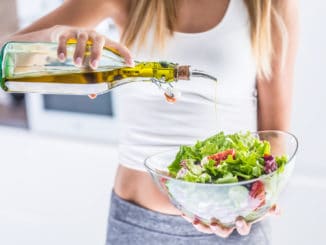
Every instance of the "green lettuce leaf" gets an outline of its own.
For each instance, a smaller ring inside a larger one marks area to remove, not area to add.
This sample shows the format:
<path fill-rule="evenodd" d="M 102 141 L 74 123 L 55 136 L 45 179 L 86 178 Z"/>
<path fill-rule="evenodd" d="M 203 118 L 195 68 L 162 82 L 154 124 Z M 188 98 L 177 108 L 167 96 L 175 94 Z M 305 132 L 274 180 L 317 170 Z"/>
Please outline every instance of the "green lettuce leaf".
<path fill-rule="evenodd" d="M 171 176 L 175 177 L 182 166 L 180 163 L 185 162 L 188 171 L 183 180 L 194 182 L 215 183 L 232 183 L 241 180 L 248 180 L 259 177 L 265 173 L 264 167 L 265 165 L 264 155 L 271 155 L 271 147 L 269 142 L 261 140 L 256 137 L 249 132 L 243 133 L 236 133 L 227 135 L 221 132 L 202 141 L 197 141 L 195 145 L 191 146 L 181 146 L 173 162 L 167 167 Z M 235 151 L 235 156 L 229 155 L 221 160 L 217 160 L 209 159 L 208 157 L 231 149 Z M 288 160 L 286 156 L 275 157 L 279 172 L 283 171 L 284 167 Z"/>

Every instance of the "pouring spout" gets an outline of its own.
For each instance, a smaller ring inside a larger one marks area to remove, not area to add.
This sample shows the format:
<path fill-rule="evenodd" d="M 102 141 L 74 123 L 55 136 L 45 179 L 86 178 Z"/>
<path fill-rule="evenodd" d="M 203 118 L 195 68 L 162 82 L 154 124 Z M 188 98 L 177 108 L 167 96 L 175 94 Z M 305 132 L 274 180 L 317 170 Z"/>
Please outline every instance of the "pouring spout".
<path fill-rule="evenodd" d="M 190 72 L 190 76 L 193 77 L 199 77 L 211 80 L 217 82 L 217 78 L 203 71 L 195 69 L 192 69 Z"/>

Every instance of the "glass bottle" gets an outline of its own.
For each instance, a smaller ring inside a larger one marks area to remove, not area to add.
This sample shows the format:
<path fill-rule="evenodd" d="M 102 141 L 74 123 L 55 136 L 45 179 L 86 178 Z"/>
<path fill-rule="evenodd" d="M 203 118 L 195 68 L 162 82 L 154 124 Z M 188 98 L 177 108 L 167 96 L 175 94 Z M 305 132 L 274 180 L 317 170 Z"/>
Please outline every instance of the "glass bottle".
<path fill-rule="evenodd" d="M 105 47 L 97 69 L 93 70 L 88 66 L 90 57 L 91 43 L 87 44 L 82 67 L 75 67 L 72 59 L 75 48 L 75 42 L 68 42 L 67 47 L 67 57 L 64 62 L 59 61 L 57 57 L 57 43 L 23 42 L 9 42 L 3 46 L 0 56 L 1 66 L 0 72 L 1 84 L 2 89 L 7 92 L 23 93 L 64 94 L 84 95 L 93 94 L 103 94 L 118 86 L 137 81 L 146 82 L 152 82 L 161 88 L 169 98 L 175 96 L 172 83 L 181 80 L 188 80 L 192 77 L 204 77 L 216 81 L 216 78 L 198 70 L 191 69 L 189 65 L 179 65 L 174 63 L 164 62 L 141 62 L 135 61 L 135 67 L 127 67 L 124 60 L 116 51 L 106 48 Z"/>

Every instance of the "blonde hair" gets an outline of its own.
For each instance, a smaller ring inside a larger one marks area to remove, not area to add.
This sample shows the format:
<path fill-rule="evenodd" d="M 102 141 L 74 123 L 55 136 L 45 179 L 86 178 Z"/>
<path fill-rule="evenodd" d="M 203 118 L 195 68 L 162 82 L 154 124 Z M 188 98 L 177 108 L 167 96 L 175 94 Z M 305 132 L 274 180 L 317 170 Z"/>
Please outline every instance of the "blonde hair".
<path fill-rule="evenodd" d="M 253 52 L 257 66 L 257 74 L 258 78 L 270 78 L 272 71 L 272 60 L 275 53 L 275 44 L 273 41 L 273 35 L 277 36 L 277 39 L 280 45 L 282 57 L 285 55 L 287 38 L 287 31 L 276 0 L 243 0 L 246 4 L 249 15 L 251 27 L 250 33 Z M 153 43 L 155 47 L 162 48 L 169 37 L 173 36 L 177 20 L 176 0 L 130 0 L 128 12 L 128 22 L 122 37 L 122 41 L 126 46 L 131 47 L 137 43 L 137 47 L 146 42 L 146 38 L 151 27 L 155 29 Z"/>

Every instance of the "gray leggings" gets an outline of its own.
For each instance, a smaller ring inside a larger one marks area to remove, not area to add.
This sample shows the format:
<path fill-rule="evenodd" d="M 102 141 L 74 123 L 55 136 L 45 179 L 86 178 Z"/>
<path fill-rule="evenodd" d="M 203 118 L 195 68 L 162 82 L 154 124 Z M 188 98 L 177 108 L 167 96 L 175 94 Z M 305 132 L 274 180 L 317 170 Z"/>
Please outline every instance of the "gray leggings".
<path fill-rule="evenodd" d="M 179 216 L 163 214 L 146 209 L 124 200 L 112 192 L 106 245 L 181 245 L 204 245 L 213 244 L 219 245 L 232 244 L 241 245 L 239 244 L 258 245 L 271 244 L 267 237 L 264 224 L 254 224 L 250 233 L 248 236 L 240 236 L 237 232 L 233 232 L 230 237 L 226 239 L 220 238 L 212 234 L 206 234 L 199 232 L 189 223 Z"/>

